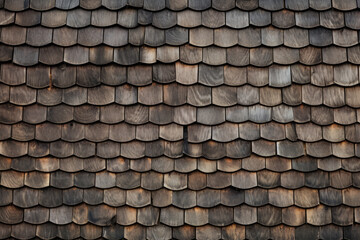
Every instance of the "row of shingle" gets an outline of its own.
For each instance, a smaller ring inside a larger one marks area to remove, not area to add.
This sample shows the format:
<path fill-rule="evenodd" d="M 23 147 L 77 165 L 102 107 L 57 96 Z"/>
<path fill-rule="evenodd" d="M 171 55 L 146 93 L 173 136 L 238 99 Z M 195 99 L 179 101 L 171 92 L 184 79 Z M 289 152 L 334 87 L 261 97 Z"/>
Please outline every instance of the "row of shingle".
<path fill-rule="evenodd" d="M 89 206 L 84 203 L 74 207 L 64 206 L 49 209 L 41 207 L 37 207 L 24 210 L 12 205 L 4 207 L 0 207 L 0 222 L 7 224 L 16 224 L 24 221 L 33 224 L 41 224 L 49 222 L 59 225 L 65 225 L 73 222 L 80 225 L 90 223 L 100 226 L 108 226 L 114 217 L 117 223 L 123 226 L 127 226 L 137 223 L 146 226 L 155 226 L 160 223 L 173 227 L 183 226 L 185 224 L 193 226 L 202 226 L 208 224 L 215 226 L 227 226 L 235 223 L 243 225 L 248 225 L 256 223 L 266 226 L 275 226 L 281 224 L 285 224 L 291 226 L 300 226 L 306 223 L 317 226 L 321 226 L 333 223 L 340 226 L 349 226 L 355 223 L 360 223 L 360 208 L 353 208 L 345 206 L 329 207 L 321 204 L 313 208 L 305 209 L 296 207 L 280 208 L 269 205 L 258 207 L 253 207 L 246 205 L 241 205 L 234 208 L 223 206 L 214 207 L 209 209 L 197 207 L 185 210 L 174 207 L 159 208 L 150 206 L 137 209 L 126 206 L 116 208 L 103 205 L 93 206 Z"/>
<path fill-rule="evenodd" d="M 34 171 L 45 172 L 53 172 L 59 170 L 72 173 L 85 171 L 75 178 L 83 178 L 86 183 L 92 183 L 92 185 L 81 185 L 75 184 L 76 186 L 89 187 L 94 186 L 95 172 L 100 172 L 104 170 L 115 173 L 130 171 L 127 175 L 136 175 L 141 172 L 155 171 L 161 173 L 168 173 L 174 171 L 182 173 L 186 173 L 195 172 L 191 174 L 193 179 L 202 179 L 200 184 L 201 188 L 206 186 L 206 173 L 226 172 L 231 173 L 243 169 L 249 171 L 253 171 L 270 170 L 261 173 L 260 175 L 269 174 L 274 179 L 278 179 L 278 172 L 285 172 L 289 170 L 294 170 L 299 171 L 285 174 L 284 176 L 288 174 L 291 175 L 286 179 L 295 179 L 298 175 L 300 179 L 304 179 L 304 174 L 299 172 L 313 172 L 319 170 L 330 172 L 336 171 L 342 169 L 346 171 L 355 173 L 360 171 L 360 167 L 357 163 L 357 158 L 351 158 L 343 159 L 332 157 L 318 159 L 307 156 L 294 159 L 282 158 L 277 156 L 264 158 L 259 156 L 251 155 L 250 157 L 241 159 L 231 159 L 227 158 L 218 160 L 208 160 L 204 158 L 186 158 L 172 159 L 164 156 L 156 158 L 146 158 L 131 160 L 122 158 L 106 159 L 98 158 L 94 157 L 85 159 L 73 157 L 60 159 L 53 157 L 32 158 L 28 156 L 17 158 L 9 158 L 1 157 L 1 161 L 0 170 L 8 170 L 12 169 L 21 172 L 30 172 Z M 357 178 L 358 174 L 354 174 L 352 177 Z M 35 173 L 28 173 L 31 175 L 38 175 Z M 293 189 L 299 185 L 293 185 Z M 11 173 L 18 176 L 16 172 Z M 292 186 L 288 183 L 287 187 Z"/>
<path fill-rule="evenodd" d="M 199 123 L 205 125 L 217 125 L 225 122 L 240 123 L 248 121 L 255 123 L 267 123 L 273 121 L 281 123 L 288 123 L 292 122 L 301 123 L 306 123 L 311 121 L 318 125 L 329 125 L 335 123 L 342 125 L 350 125 L 359 122 L 360 110 L 347 107 L 338 108 L 334 109 L 323 106 L 315 106 L 311 107 L 304 105 L 294 107 L 290 107 L 286 105 L 281 105 L 274 107 L 268 107 L 260 105 L 255 105 L 248 107 L 236 106 L 225 108 L 214 106 L 209 106 L 198 108 L 187 105 L 172 107 L 165 105 L 150 106 L 150 107 L 138 104 L 130 106 L 122 106 L 115 104 L 100 107 L 91 105 L 85 105 L 74 107 L 62 104 L 48 107 L 36 104 L 24 107 L 6 103 L 0 105 L 0 123 L 7 124 L 11 124 L 18 123 L 22 121 L 32 124 L 38 124 L 47 121 L 60 124 L 67 123 L 73 121 L 84 124 L 99 122 L 113 124 L 123 122 L 135 125 L 147 124 L 148 122 L 160 125 L 166 125 L 172 123 L 176 123 L 182 125 L 189 125 L 195 123 Z M 257 125 L 250 125 L 252 132 L 258 135 Z M 287 126 L 289 139 L 294 132 L 291 126 Z M 291 139 L 296 140 L 295 134 Z M 3 132 L 6 137 L 8 132 Z"/>
<path fill-rule="evenodd" d="M 281 173 L 264 170 L 253 172 L 241 170 L 231 173 L 216 171 L 217 172 L 207 174 L 196 170 L 196 159 L 180 159 L 175 169 L 180 172 L 161 173 L 153 171 L 142 172 L 142 173 L 131 170 L 122 173 L 118 173 L 103 171 L 97 173 L 85 172 L 70 173 L 62 171 L 57 171 L 50 173 L 46 173 L 34 171 L 25 173 L 10 170 L 1 172 L 1 185 L 8 188 L 19 188 L 26 186 L 38 189 L 51 186 L 56 188 L 63 189 L 75 187 L 84 188 L 88 188 L 95 187 L 103 189 L 113 188 L 116 186 L 122 189 L 132 189 L 140 187 L 147 190 L 158 190 L 164 187 L 168 189 L 176 191 L 186 189 L 197 190 L 201 190 L 207 187 L 217 189 L 232 187 L 243 189 L 247 189 L 256 187 L 267 188 L 276 188 L 281 186 L 290 189 L 296 189 L 304 187 L 317 188 L 324 188 L 331 187 L 339 189 L 345 189 L 352 186 L 360 188 L 360 176 L 359 172 L 353 173 L 342 170 L 338 170 L 330 172 L 319 170 L 305 173 L 296 171 L 289 171 Z M 180 207 L 180 202 L 187 201 L 183 199 L 196 194 L 195 193 L 186 191 L 182 193 L 176 193 L 178 197 L 183 196 L 175 205 Z M 227 197 L 223 200 L 228 202 L 230 198 L 237 202 L 244 193 L 231 191 L 227 193 L 238 197 Z M 329 190 L 337 199 L 333 205 L 337 205 L 341 203 L 342 198 L 338 191 Z M 3 197 L 9 200 L 2 201 L 1 205 L 8 205 L 12 200 L 10 192 L 5 191 Z M 204 162 L 202 166 L 198 166 L 199 170 L 211 170 L 211 164 L 206 164 L 206 160 L 199 160 L 199 163 Z M 243 168 L 247 167 L 251 170 L 264 167 L 256 166 L 245 159 Z M 278 191 L 274 196 L 283 195 L 284 191 L 286 192 L 287 196 L 292 198 L 292 191 L 284 190 Z M 164 199 L 171 199 L 171 193 L 160 191 L 164 195 Z M 275 203 L 271 201 L 269 202 L 281 208 L 281 202 Z M 16 193 L 26 194 L 22 189 Z M 133 165 L 139 166 L 139 162 L 145 162 L 140 160 Z M 254 200 L 255 201 L 262 201 L 268 197 Z M 262 164 L 260 160 L 254 159 L 257 163 Z M 189 167 L 184 164 L 189 162 Z M 78 204 L 67 202 L 71 205 Z M 109 197 L 113 191 L 109 191 Z M 136 206 L 134 201 L 131 205 Z M 200 206 L 207 207 L 201 203 Z M 33 191 L 34 195 L 38 191 Z M 82 192 L 77 193 L 82 196 Z M 170 195 L 170 197 L 165 197 L 165 195 Z M 76 199 L 83 198 L 78 196 Z M 68 192 L 72 192 L 71 188 Z M 331 205 L 329 201 L 326 203 Z"/>
<path fill-rule="evenodd" d="M 32 66 L 41 63 L 49 65 L 56 65 L 62 63 L 67 63 L 73 65 L 81 65 L 89 63 L 97 65 L 105 65 L 110 63 L 114 63 L 125 66 L 138 64 L 140 68 L 151 68 L 151 66 L 141 66 L 141 64 L 152 64 L 159 65 L 163 63 L 167 64 L 179 61 L 188 64 L 205 63 L 209 68 L 227 64 L 234 66 L 245 66 L 250 65 L 258 67 L 265 67 L 270 66 L 275 63 L 282 64 L 291 64 L 300 63 L 304 65 L 315 65 L 323 63 L 330 65 L 335 65 L 349 62 L 355 64 L 359 64 L 359 46 L 350 49 L 342 48 L 334 46 L 322 48 L 307 47 L 299 50 L 281 47 L 273 49 L 266 47 L 261 47 L 250 49 L 239 47 L 228 48 L 228 49 L 218 47 L 198 48 L 186 45 L 181 47 L 167 46 L 163 46 L 156 49 L 144 47 L 142 48 L 130 46 L 119 48 L 113 48 L 105 46 L 90 48 L 79 46 L 64 48 L 53 46 L 42 48 L 38 48 L 26 46 L 15 47 L 13 52 L 12 47 L 3 46 L 4 51 L 2 57 L 2 62 L 7 62 L 11 61 L 17 65 L 26 66 Z M 168 70 L 170 68 L 162 67 Z"/>
<path fill-rule="evenodd" d="M 274 107 L 283 104 L 294 106 L 298 106 L 304 104 L 311 106 L 316 106 L 323 105 L 336 108 L 347 106 L 358 108 L 360 105 L 359 87 L 347 88 L 332 86 L 323 88 L 311 85 L 293 85 L 284 89 L 268 87 L 267 86 L 259 88 L 248 85 L 244 85 L 240 87 L 224 86 L 220 86 L 213 88 L 200 85 L 193 85 L 188 87 L 175 83 L 164 85 L 156 83 L 143 87 L 132 87 L 128 85 L 124 85 L 117 87 L 101 85 L 92 88 L 74 87 L 63 89 L 59 88 L 43 89 L 35 89 L 25 85 L 19 86 L 8 86 L 0 84 L 2 88 L 1 92 L 0 103 L 4 103 L 8 102 L 15 105 L 24 106 L 36 103 L 47 106 L 52 106 L 64 103 L 71 106 L 79 106 L 85 104 L 100 106 L 116 103 L 125 105 L 137 103 L 148 106 L 158 105 L 163 103 L 169 106 L 178 106 L 186 104 L 198 107 L 202 107 L 212 105 L 224 107 L 229 107 L 237 105 L 242 105 L 243 111 L 248 106 L 259 104 L 269 107 Z M 112 105 L 113 108 L 122 111 L 117 114 L 122 115 L 121 120 L 123 119 L 124 106 L 116 105 Z M 201 114 L 202 109 L 198 109 L 198 113 Z M 28 80 L 28 84 L 33 83 Z"/>
<path fill-rule="evenodd" d="M 71 143 L 59 140 L 51 143 L 46 143 L 34 141 L 30 142 L 20 142 L 12 140 L 0 141 L 0 154 L 7 157 L 17 157 L 27 155 L 34 157 L 42 157 L 50 155 L 61 158 L 69 157 L 74 155 L 83 158 L 94 156 L 105 158 L 123 157 L 133 159 L 145 157 L 159 157 L 164 155 L 173 158 L 178 158 L 183 156 L 198 157 L 204 157 L 208 159 L 220 159 L 225 157 L 236 158 L 248 157 L 252 153 L 266 157 L 270 157 L 276 155 L 289 158 L 294 158 L 302 156 L 306 154 L 310 156 L 322 158 L 324 157 L 335 156 L 341 158 L 348 158 L 356 156 L 360 156 L 360 145 L 344 141 L 337 143 L 331 143 L 322 140 L 314 143 L 292 142 L 287 140 L 275 142 L 260 139 L 250 143 L 242 140 L 236 140 L 226 143 L 221 143 L 213 141 L 209 141 L 202 143 L 187 143 L 182 141 L 174 142 L 170 142 L 159 140 L 148 142 L 133 141 L 126 143 L 121 143 L 110 141 L 105 141 L 97 144 L 86 141 L 82 141 L 75 143 Z"/>
<path fill-rule="evenodd" d="M 21 122 L 13 125 L 0 124 L 0 140 L 12 139 L 19 141 L 30 141 L 35 139 L 42 142 L 52 142 L 61 139 L 68 142 L 77 142 L 85 139 L 92 142 L 102 142 L 108 140 L 120 142 L 128 142 L 136 139 L 141 141 L 148 142 L 163 139 L 169 141 L 176 141 L 183 140 L 185 128 L 181 125 L 173 124 L 159 126 L 151 123 L 136 126 L 125 123 L 115 124 L 110 125 L 101 123 L 96 123 L 91 125 L 72 122 L 61 125 L 47 122 L 36 125 Z M 315 142 L 322 140 L 330 142 L 341 142 L 347 140 L 354 143 L 360 143 L 360 124 L 356 124 L 345 126 L 334 124 L 323 126 L 316 125 L 312 123 L 294 124 L 283 124 L 272 122 L 264 124 L 244 123 L 239 124 L 226 122 L 215 126 L 196 124 L 188 126 L 186 139 L 190 143 L 199 143 L 211 140 L 219 142 L 229 142 L 238 139 L 253 141 L 261 138 L 272 141 L 279 141 L 287 139 L 292 141 Z"/>
<path fill-rule="evenodd" d="M 188 156 L 196 158 L 201 157 L 217 160 L 225 157 L 236 158 L 242 158 L 250 156 L 253 153 L 265 157 L 270 157 L 276 155 L 289 158 L 294 158 L 306 155 L 322 158 L 332 156 L 332 155 L 341 158 L 348 158 L 356 156 L 360 157 L 360 145 L 345 141 L 337 143 L 331 143 L 323 140 L 311 143 L 297 142 L 293 142 L 286 140 L 274 142 L 261 139 L 252 142 L 248 142 L 243 140 L 237 140 L 226 143 L 221 143 L 213 141 L 209 141 L 201 143 L 187 143 L 186 141 L 170 142 L 159 140 L 151 142 L 132 141 L 127 143 L 120 143 L 112 141 L 105 141 L 98 143 L 83 141 L 72 143 L 59 140 L 51 143 L 47 143 L 35 141 L 29 142 L 21 142 L 10 140 L 0 141 L 0 154 L 7 157 L 17 157 L 27 155 L 34 157 L 42 157 L 50 155 L 61 158 L 73 156 L 84 158 L 95 156 L 103 158 L 115 158 L 119 156 L 132 159 L 136 159 L 144 157 L 159 157 L 164 155 L 173 158 Z"/>
<path fill-rule="evenodd" d="M 147 227 L 137 224 L 129 226 L 123 226 L 114 224 L 104 227 L 97 226 L 89 223 L 85 225 L 80 226 L 73 223 L 65 225 L 56 225 L 51 223 L 47 223 L 39 225 L 34 225 L 26 223 L 21 223 L 13 226 L 2 224 L 0 226 L 3 231 L 0 232 L 0 239 L 13 237 L 19 239 L 30 239 L 36 237 L 43 239 L 51 239 L 55 238 L 64 239 L 78 239 L 76 238 L 93 239 L 101 238 L 110 239 L 127 239 L 131 240 L 142 239 L 148 239 L 152 240 L 163 239 L 207 239 L 211 240 L 226 239 L 232 240 L 247 239 L 343 239 L 360 239 L 359 224 L 343 227 L 331 224 L 319 227 L 306 224 L 299 227 L 292 227 L 284 225 L 280 225 L 272 227 L 266 227 L 259 224 L 254 224 L 247 226 L 234 224 L 224 227 L 217 227 L 208 225 L 197 227 L 186 225 L 179 227 L 169 227 L 160 223 L 155 226 Z"/>
<path fill-rule="evenodd" d="M 350 47 L 358 44 L 358 32 L 355 30 L 344 29 L 336 30 L 331 30 L 323 28 L 315 28 L 310 30 L 298 28 L 292 28 L 284 30 L 272 27 L 260 28 L 254 28 L 252 27 L 240 30 L 236 30 L 228 28 L 219 28 L 214 30 L 209 28 L 199 27 L 190 30 L 180 27 L 174 27 L 167 30 L 158 29 L 151 26 L 145 27 L 141 27 L 127 30 L 119 27 L 104 28 L 89 27 L 78 30 L 65 27 L 53 29 L 42 27 L 25 28 L 12 25 L 3 27 L 1 35 L 1 42 L 8 45 L 18 45 L 25 44 L 33 46 L 44 46 L 53 43 L 57 45 L 66 47 L 78 44 L 85 46 L 91 47 L 104 44 L 114 47 L 124 46 L 129 43 L 136 46 L 143 45 L 157 47 L 165 44 L 179 46 L 187 43 L 199 47 L 204 47 L 214 45 L 221 47 L 231 47 L 237 45 L 245 47 L 257 47 L 261 45 L 272 47 L 284 45 L 293 48 L 302 48 L 310 45 L 321 47 L 332 45 L 332 44 L 343 47 Z"/>
<path fill-rule="evenodd" d="M 40 25 L 52 28 L 57 27 L 61 27 L 66 25 L 73 28 L 81 28 L 90 26 L 103 27 L 118 25 L 127 28 L 134 28 L 143 25 L 151 25 L 157 28 L 164 29 L 168 29 L 177 25 L 186 28 L 191 28 L 200 26 L 204 26 L 210 28 L 219 28 L 225 26 L 236 29 L 245 28 L 250 26 L 261 27 L 271 25 L 280 28 L 288 28 L 296 26 L 303 28 L 308 28 L 323 27 L 331 29 L 336 29 L 346 27 L 353 29 L 360 29 L 359 15 L 358 11 L 353 11 L 344 13 L 336 10 L 328 10 L 323 12 L 307 11 L 295 13 L 291 11 L 284 10 L 272 13 L 259 9 L 251 12 L 247 12 L 235 9 L 227 12 L 221 12 L 211 9 L 200 12 L 189 10 L 174 12 L 167 10 L 153 13 L 142 9 L 138 9 L 127 8 L 118 12 L 110 11 L 103 9 L 92 11 L 87 11 L 80 9 L 69 11 L 54 10 L 41 13 L 32 10 L 15 13 L 4 10 L 0 10 L 0 25 L 5 25 L 14 24 L 22 26 L 31 26 Z"/>
<path fill-rule="evenodd" d="M 202 85 L 213 87 L 224 85 L 237 87 L 248 84 L 252 86 L 243 86 L 250 92 L 259 92 L 255 87 L 262 87 L 268 85 L 272 87 L 284 87 L 283 92 L 294 92 L 287 95 L 285 102 L 292 105 L 301 102 L 301 86 L 286 87 L 292 84 L 309 84 L 322 87 L 336 84 L 343 87 L 356 86 L 359 82 L 358 65 L 346 64 L 331 66 L 323 64 L 310 67 L 298 64 L 287 66 L 274 65 L 267 68 L 222 66 L 211 66 L 203 64 L 195 65 L 189 65 L 178 62 L 174 64 L 139 65 L 126 67 L 115 65 L 110 65 L 102 67 L 91 65 L 79 66 L 61 65 L 50 67 L 40 65 L 36 67 L 23 67 L 12 64 L 0 64 L 1 70 L 0 82 L 13 86 L 25 84 L 32 88 L 58 87 L 52 89 L 56 99 L 62 90 L 56 88 L 68 88 L 75 85 L 90 88 L 103 84 L 128 89 L 131 99 L 137 100 L 138 89 L 131 86 L 143 87 L 155 83 L 167 84 L 176 82 L 182 85 L 192 85 L 198 83 Z M 9 88 L 0 83 L 2 96 L 0 102 L 9 101 Z M 200 86 L 194 86 L 189 88 L 201 88 L 211 98 L 211 89 Z M 356 87 L 346 89 L 346 95 L 352 96 Z M 321 89 L 313 86 L 304 86 L 307 90 L 321 91 Z M 168 85 L 163 88 L 168 91 L 172 90 L 174 85 Z M 259 93 L 255 94 L 256 98 L 250 102 L 258 102 Z M 347 99 L 347 103 L 356 104 L 356 96 L 352 102 Z M 236 91 L 236 88 L 224 87 L 230 91 Z M 104 86 L 104 90 L 111 91 L 112 88 Z M 340 88 L 328 88 L 332 89 L 340 89 L 338 92 L 345 92 Z M 71 105 L 76 104 L 71 101 L 66 101 Z M 78 89 L 83 95 L 86 91 Z M 337 94 L 341 100 L 343 94 Z M 179 85 L 178 88 L 185 89 L 185 87 Z M 96 92 L 95 88 L 88 91 Z M 133 86 L 122 85 L 127 83 Z M 35 90 L 29 89 L 30 93 Z M 158 86 L 160 92 L 162 87 Z M 290 100 L 292 98 L 297 100 Z"/>
<path fill-rule="evenodd" d="M 236 7 L 247 11 L 255 9 L 259 7 L 267 10 L 274 11 L 284 9 L 289 9 L 297 11 L 302 11 L 310 8 L 321 11 L 329 9 L 332 7 L 339 10 L 346 11 L 353 10 L 360 6 L 360 4 L 355 0 L 342 1 L 330 0 L 321 1 L 313 0 L 274 0 L 270 1 L 262 0 L 252 0 L 244 2 L 236 0 L 228 0 L 224 1 L 216 0 L 183 0 L 174 2 L 170 0 L 123 0 L 119 1 L 115 0 L 95 0 L 91 1 L 81 0 L 51 0 L 44 2 L 40 0 L 1 0 L 0 6 L 11 11 L 22 11 L 30 8 L 39 11 L 45 11 L 55 8 L 67 10 L 79 7 L 84 9 L 93 10 L 102 7 L 104 7 L 110 10 L 118 10 L 127 6 L 145 9 L 151 11 L 158 11 L 167 8 L 174 11 L 178 11 L 187 8 L 200 11 L 205 10 L 211 7 L 220 11 L 227 11 Z"/>

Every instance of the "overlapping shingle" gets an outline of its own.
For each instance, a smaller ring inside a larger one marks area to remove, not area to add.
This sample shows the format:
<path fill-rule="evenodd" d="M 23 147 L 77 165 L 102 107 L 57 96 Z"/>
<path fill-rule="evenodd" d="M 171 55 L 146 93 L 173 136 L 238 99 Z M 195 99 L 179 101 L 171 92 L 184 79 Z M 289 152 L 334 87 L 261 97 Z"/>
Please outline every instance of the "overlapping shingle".
<path fill-rule="evenodd" d="M 359 132 L 358 65 L 359 61 L 357 3 L 353 0 L 339 2 L 326 0 L 219 1 L 215 0 L 187 1 L 150 0 L 104 1 L 64 0 L 40 1 L 6 0 L 0 3 L 1 46 L 0 51 L 1 70 L 0 85 L 0 238 L 51 238 L 202 239 L 247 239 L 357 238 L 359 218 Z"/>

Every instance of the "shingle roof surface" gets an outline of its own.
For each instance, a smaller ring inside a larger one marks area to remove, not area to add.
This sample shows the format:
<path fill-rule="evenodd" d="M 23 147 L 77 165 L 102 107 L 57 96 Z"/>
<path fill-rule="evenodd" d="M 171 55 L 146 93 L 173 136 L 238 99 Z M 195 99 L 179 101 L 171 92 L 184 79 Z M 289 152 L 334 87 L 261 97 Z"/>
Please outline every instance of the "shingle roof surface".
<path fill-rule="evenodd" d="M 0 238 L 85 239 L 306 239 L 360 239 L 360 94 L 359 79 L 360 49 L 359 45 L 360 1 L 351 0 L 131 0 L 0 0 Z"/>

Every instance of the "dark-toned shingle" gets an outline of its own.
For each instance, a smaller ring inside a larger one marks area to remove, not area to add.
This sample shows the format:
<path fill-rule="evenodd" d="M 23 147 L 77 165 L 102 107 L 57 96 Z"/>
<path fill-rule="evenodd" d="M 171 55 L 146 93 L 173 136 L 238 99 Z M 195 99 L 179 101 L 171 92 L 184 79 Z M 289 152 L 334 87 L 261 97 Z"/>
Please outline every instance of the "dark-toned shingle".
<path fill-rule="evenodd" d="M 320 228 L 320 238 L 324 238 L 322 239 L 329 238 L 334 238 L 341 239 L 343 236 L 343 228 L 335 225 L 328 225 Z"/>
<path fill-rule="evenodd" d="M 308 9 L 309 7 L 309 2 L 306 0 L 299 1 L 293 0 L 286 0 L 285 3 L 285 7 L 291 9 L 291 10 L 295 10 L 299 11 Z"/>
<path fill-rule="evenodd" d="M 113 49 L 109 47 L 105 46 L 100 46 L 102 47 L 90 48 L 90 52 L 89 61 L 92 63 L 99 65 L 103 65 L 109 63 L 113 61 Z"/>
<path fill-rule="evenodd" d="M 176 71 L 175 64 L 155 64 L 153 67 L 153 80 L 160 83 L 167 83 L 174 82 L 176 79 Z"/>
<path fill-rule="evenodd" d="M 293 226 L 299 226 L 305 223 L 305 210 L 294 206 L 290 206 L 292 207 L 284 208 L 282 210 L 282 222 L 288 225 Z"/>
<path fill-rule="evenodd" d="M 279 208 L 268 205 L 267 206 L 259 207 L 258 210 L 258 222 L 266 226 L 273 226 L 278 224 L 281 223 L 281 211 Z"/>
<path fill-rule="evenodd" d="M 34 65 L 38 63 L 39 53 L 39 49 L 37 48 L 30 47 L 26 46 L 22 46 L 14 49 L 13 62 L 20 65 L 25 66 L 30 66 Z"/>
<path fill-rule="evenodd" d="M 14 190 L 13 195 L 13 204 L 16 206 L 23 208 L 27 208 L 35 206 L 39 203 L 39 192 L 36 190 L 29 188 L 24 188 L 22 189 L 18 189 Z"/>
<path fill-rule="evenodd" d="M 331 188 L 325 188 L 327 189 L 322 189 L 319 191 L 320 201 L 320 202 L 329 206 L 336 206 L 342 204 L 343 199 L 341 190 L 339 190 Z"/>
<path fill-rule="evenodd" d="M 226 108 L 226 120 L 231 122 L 235 122 L 237 123 L 246 121 L 249 119 L 248 115 L 248 111 L 247 107 L 238 106 L 234 106 L 232 107 Z"/>
<path fill-rule="evenodd" d="M 158 28 L 165 29 L 172 27 L 175 25 L 176 25 L 177 20 L 176 17 L 176 13 L 172 11 L 166 10 L 162 10 L 164 11 L 157 12 L 153 14 L 152 25 Z"/>
<path fill-rule="evenodd" d="M 58 8 L 66 10 L 74 8 L 80 5 L 79 0 L 56 0 L 56 5 L 55 3 L 56 8 Z"/>
<path fill-rule="evenodd" d="M 330 124 L 334 122 L 334 114 L 333 109 L 328 108 L 323 106 L 310 108 L 303 105 L 299 105 L 301 106 L 295 108 L 294 112 L 295 120 L 298 123 L 302 123 L 310 121 L 310 117 L 313 122 L 317 124 L 324 125 Z M 311 111 L 311 117 L 310 114 L 310 109 Z"/>
<path fill-rule="evenodd" d="M 310 29 L 309 32 L 310 44 L 311 44 L 318 47 L 323 47 L 332 44 L 332 31 L 328 29 L 323 28 L 319 27 L 321 28 Z"/>
<path fill-rule="evenodd" d="M 63 238 L 76 238 L 80 237 L 80 226 L 73 223 L 66 225 L 58 226 L 58 237 Z"/>
<path fill-rule="evenodd" d="M 245 191 L 240 190 L 233 188 L 229 187 L 231 188 L 226 188 L 221 191 L 221 204 L 225 205 L 226 206 L 230 206 L 234 207 L 243 203 L 244 203 L 244 196 Z"/>
<path fill-rule="evenodd" d="M 323 141 L 318 141 L 320 142 L 312 143 L 306 143 L 306 148 L 307 154 L 308 154 L 315 157 L 326 157 L 332 154 L 331 148 L 331 144 L 327 142 Z"/>
<path fill-rule="evenodd" d="M 62 28 L 58 28 L 54 29 L 53 34 L 53 43 L 54 43 L 61 46 L 69 46 L 73 45 L 77 43 L 77 35 L 78 31 L 72 28 L 64 27 L 60 27 Z"/>
<path fill-rule="evenodd" d="M 120 225 L 109 225 L 111 226 L 104 227 L 103 230 L 103 237 L 105 237 L 107 239 L 119 238 L 120 239 L 124 237 L 124 227 Z"/>
<path fill-rule="evenodd" d="M 45 3 L 41 1 L 37 0 L 34 0 L 30 2 L 30 8 L 40 11 L 48 10 L 55 7 L 55 0 L 52 0 Z"/>
<path fill-rule="evenodd" d="M 18 105 L 28 105 L 35 102 L 36 100 L 36 90 L 33 89 L 23 85 L 24 86 L 11 87 L 10 90 L 10 97 L 9 102 Z"/>
<path fill-rule="evenodd" d="M 259 27 L 265 26 L 270 24 L 271 22 L 271 13 L 262 9 L 257 9 L 253 11 L 252 11 L 249 13 L 250 17 L 250 25 L 253 25 Z"/>
<path fill-rule="evenodd" d="M 100 237 L 101 237 L 102 232 L 102 228 L 91 224 L 86 224 L 88 225 L 81 226 L 80 231 L 80 236 L 85 238 L 88 239 L 90 238 L 93 239 Z"/>
<path fill-rule="evenodd" d="M 30 4 L 30 1 L 26 0 L 13 0 L 15 1 L 9 0 L 7 0 L 3 2 L 5 8 L 12 11 L 21 11 L 29 8 Z"/>
<path fill-rule="evenodd" d="M 57 189 L 53 188 L 46 188 L 39 191 L 39 203 L 41 206 L 48 207 L 57 207 L 61 205 L 62 203 L 62 190 Z"/>
<path fill-rule="evenodd" d="M 64 48 L 52 45 L 51 46 L 40 48 L 39 55 L 39 62 L 49 65 L 55 65 L 60 63 L 63 62 L 63 58 Z"/>
<path fill-rule="evenodd" d="M 332 158 L 323 159 L 319 159 L 318 162 L 318 168 L 327 171 L 334 171 L 341 168 L 341 160 L 335 157 L 330 157 Z"/>
<path fill-rule="evenodd" d="M 347 59 L 346 50 L 345 48 L 342 48 L 334 46 L 330 46 L 322 49 L 323 61 L 324 63 L 331 64 L 338 64 L 346 62 Z M 344 66 L 346 66 L 345 64 Z M 335 71 L 334 72 L 335 74 Z"/>
<path fill-rule="evenodd" d="M 209 224 L 217 226 L 226 226 L 234 222 L 234 218 L 232 208 L 227 207 L 223 206 L 217 206 L 219 207 L 209 209 Z"/>
<path fill-rule="evenodd" d="M 345 25 L 353 29 L 358 29 L 360 28 L 359 17 L 359 13 L 356 11 L 352 11 L 350 12 L 346 12 L 345 15 Z"/>
<path fill-rule="evenodd" d="M 24 215 L 23 210 L 15 206 L 11 205 L 3 207 L 2 208 L 1 206 L 0 211 L 2 213 L 0 216 L 0 220 L 2 223 L 11 224 L 16 224 L 22 222 L 22 220 Z"/>
<path fill-rule="evenodd" d="M 270 65 L 273 63 L 273 50 L 270 48 L 264 47 L 260 47 L 258 48 L 254 48 L 250 49 L 250 64 L 255 65 L 253 66 L 264 67 Z"/>
<path fill-rule="evenodd" d="M 10 157 L 17 157 L 22 156 L 27 154 L 28 150 L 28 144 L 25 142 L 19 142 L 11 140 L 7 140 L 9 141 L 1 141 L 0 144 L 0 153 L 5 156 Z"/>
<path fill-rule="evenodd" d="M 159 220 L 159 218 L 160 210 L 151 206 L 147 207 L 145 207 L 138 210 L 137 213 L 138 222 L 143 225 L 148 226 L 153 226 L 157 224 Z"/>
<path fill-rule="evenodd" d="M 204 10 L 210 7 L 211 7 L 211 0 L 203 0 L 197 1 L 199 0 L 189 0 L 189 8 L 196 10 Z"/>
<path fill-rule="evenodd" d="M 172 197 L 172 204 L 177 207 L 180 208 L 184 209 L 192 208 L 196 206 L 196 192 L 194 191 L 188 190 L 184 190 L 182 191 L 177 191 L 173 192 Z"/>
<path fill-rule="evenodd" d="M 189 34 L 188 33 L 188 29 L 179 27 L 174 27 L 165 31 L 165 35 L 166 43 L 170 45 L 182 45 L 187 43 Z"/>
<path fill-rule="evenodd" d="M 32 26 L 40 24 L 41 18 L 41 12 L 36 11 L 32 10 L 28 10 L 26 11 L 18 12 L 16 13 L 15 22 L 17 25 L 24 26 Z"/>
<path fill-rule="evenodd" d="M 102 203 L 103 203 L 104 197 L 104 190 L 95 188 L 91 188 L 87 189 L 84 189 L 84 197 L 83 202 L 84 202 L 90 205 L 98 205 Z M 89 220 L 88 218 L 87 221 Z"/>
<path fill-rule="evenodd" d="M 13 47 L 4 45 L 0 46 L 0 61 L 5 62 L 11 60 L 13 55 Z"/>
<path fill-rule="evenodd" d="M 26 209 L 25 208 L 24 215 L 24 221 L 28 223 L 35 224 L 42 224 L 48 221 L 49 221 L 49 209 L 41 207 L 34 207 L 36 208 Z"/>
<path fill-rule="evenodd" d="M 165 31 L 160 29 L 155 28 L 151 26 L 149 26 L 145 28 L 144 44 L 154 47 L 156 47 L 164 44 L 165 42 Z M 129 34 L 131 38 L 131 31 Z"/>
<path fill-rule="evenodd" d="M 294 159 L 292 161 L 292 166 L 294 170 L 300 170 L 298 171 L 308 172 L 313 171 L 317 169 L 317 162 L 312 158 L 308 156 L 305 156 L 300 158 Z"/>
<path fill-rule="evenodd" d="M 329 174 L 326 172 L 324 172 L 319 170 L 317 171 L 311 172 L 306 174 L 305 177 L 305 185 L 311 188 L 322 188 L 327 187 L 330 185 Z"/>
<path fill-rule="evenodd" d="M 35 225 L 25 223 L 21 223 L 17 225 L 14 225 L 12 228 L 12 232 L 11 236 L 15 238 L 22 239 L 27 239 L 35 237 L 36 228 Z"/>
<path fill-rule="evenodd" d="M 295 238 L 295 228 L 293 227 L 283 226 L 285 225 L 281 225 L 274 227 L 270 229 L 270 231 L 272 238 Z"/>
<path fill-rule="evenodd" d="M 248 64 L 249 64 L 249 50 L 245 48 L 234 46 L 236 47 L 228 48 L 226 54 L 227 62 L 232 65 L 239 66 L 244 66 Z M 230 66 L 226 66 L 224 67 L 225 75 L 225 83 L 229 84 L 230 85 L 238 85 L 242 84 L 246 82 L 246 76 L 243 75 L 246 73 L 246 69 L 237 68 Z"/>
<path fill-rule="evenodd" d="M 127 46 L 122 48 L 114 50 L 114 62 L 124 65 L 131 65 L 139 62 L 139 48 L 137 47 Z"/>
<path fill-rule="evenodd" d="M 300 49 L 300 62 L 307 65 L 318 64 L 322 62 L 322 52 L 320 48 L 310 46 L 308 47 L 307 47 Z M 332 67 L 331 65 L 330 67 Z"/>

